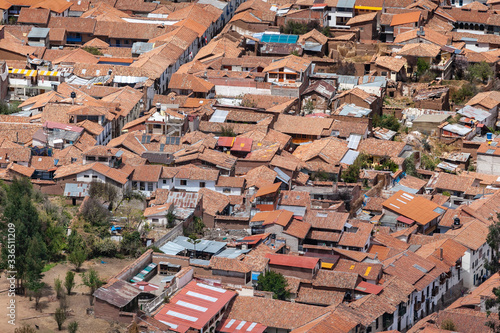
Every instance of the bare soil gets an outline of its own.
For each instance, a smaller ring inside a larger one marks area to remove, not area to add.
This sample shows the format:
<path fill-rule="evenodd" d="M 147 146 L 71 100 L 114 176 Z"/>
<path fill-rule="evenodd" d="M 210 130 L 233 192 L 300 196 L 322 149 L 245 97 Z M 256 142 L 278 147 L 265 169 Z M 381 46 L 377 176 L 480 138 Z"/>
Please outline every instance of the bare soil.
<path fill-rule="evenodd" d="M 68 270 L 73 270 L 73 265 L 66 263 L 60 263 L 44 274 L 43 280 L 47 286 L 40 301 L 40 310 L 35 310 L 35 305 L 34 298 L 31 302 L 28 296 L 15 295 L 16 305 L 16 326 L 9 324 L 7 315 L 8 311 L 7 306 L 10 302 L 10 298 L 5 290 L 9 288 L 5 273 L 0 276 L 0 333 L 7 333 L 14 332 L 15 328 L 20 327 L 26 324 L 33 326 L 38 325 L 40 333 L 58 332 L 56 323 L 53 314 L 59 306 L 59 300 L 56 298 L 54 288 L 54 279 L 58 277 L 64 282 L 65 275 Z M 101 319 L 97 319 L 92 315 L 87 315 L 87 310 L 90 306 L 88 293 L 89 291 L 87 287 L 81 285 L 82 281 L 78 272 L 75 277 L 76 286 L 71 296 L 67 296 L 69 316 L 63 325 L 63 331 L 67 331 L 68 324 L 72 321 L 77 321 L 79 325 L 78 332 L 92 333 L 111 332 L 126 332 L 125 326 L 111 323 Z M 104 264 L 99 259 L 95 259 L 85 262 L 82 267 L 81 273 L 93 267 L 105 281 L 120 271 L 124 267 L 134 261 L 134 259 L 129 259 L 103 258 Z"/>

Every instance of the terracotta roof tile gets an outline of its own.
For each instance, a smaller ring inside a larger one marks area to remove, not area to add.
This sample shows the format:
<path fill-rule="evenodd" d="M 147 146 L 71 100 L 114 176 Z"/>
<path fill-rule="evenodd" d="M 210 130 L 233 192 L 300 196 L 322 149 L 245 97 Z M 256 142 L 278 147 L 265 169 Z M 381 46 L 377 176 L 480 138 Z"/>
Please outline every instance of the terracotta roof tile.
<path fill-rule="evenodd" d="M 345 294 L 344 292 L 320 289 L 316 289 L 309 287 L 302 286 L 299 291 L 295 301 L 299 303 L 305 303 L 314 305 L 327 306 L 335 306 L 339 304 L 343 301 Z"/>
<path fill-rule="evenodd" d="M 401 14 L 397 14 L 392 17 L 392 20 L 390 25 L 393 26 L 402 25 L 410 23 L 415 23 L 419 22 L 421 16 L 419 11 L 415 11 Z"/>
<path fill-rule="evenodd" d="M 48 9 L 38 8 L 30 8 L 22 7 L 18 17 L 17 23 L 30 24 L 43 25 L 47 25 L 49 20 L 50 15 L 50 11 Z"/>
<path fill-rule="evenodd" d="M 364 263 L 360 263 L 344 259 L 340 259 L 334 269 L 339 272 L 355 273 L 359 275 L 362 279 L 367 280 L 378 280 L 382 275 L 382 264 Z"/>
<path fill-rule="evenodd" d="M 312 226 L 308 223 L 293 219 L 291 223 L 284 229 L 284 233 L 300 239 L 305 239 L 311 227 Z"/>
<path fill-rule="evenodd" d="M 421 225 L 425 225 L 438 217 L 444 213 L 446 209 L 441 208 L 442 213 L 437 210 L 440 206 L 422 197 L 411 195 L 401 190 L 396 193 L 383 203 L 384 208 L 388 209 L 413 220 Z"/>
<path fill-rule="evenodd" d="M 272 327 L 289 330 L 299 327 L 324 314 L 330 311 L 329 309 L 320 307 L 271 299 L 256 297 L 252 297 L 238 296 L 230 308 L 227 317 L 239 320 L 243 320 L 251 322 L 257 322 L 267 326 Z M 263 308 L 267 311 L 262 311 Z"/>
<path fill-rule="evenodd" d="M 238 259 L 233 259 L 221 257 L 213 256 L 210 261 L 210 269 L 215 270 L 219 270 L 232 272 L 245 273 L 250 273 L 250 268 L 244 263 Z"/>

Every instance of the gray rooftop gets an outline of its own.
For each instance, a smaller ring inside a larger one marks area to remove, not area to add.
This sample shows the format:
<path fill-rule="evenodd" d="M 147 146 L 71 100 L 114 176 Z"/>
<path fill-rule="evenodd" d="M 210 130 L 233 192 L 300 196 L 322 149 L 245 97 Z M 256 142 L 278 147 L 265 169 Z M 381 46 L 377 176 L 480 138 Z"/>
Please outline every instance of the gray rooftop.
<path fill-rule="evenodd" d="M 451 132 L 459 135 L 464 136 L 471 132 L 472 130 L 473 129 L 457 124 L 447 124 L 447 125 L 443 127 L 443 130 Z"/>
<path fill-rule="evenodd" d="M 49 34 L 50 28 L 43 28 L 33 27 L 29 33 L 28 35 L 28 39 L 31 38 L 47 38 L 48 34 Z"/>
<path fill-rule="evenodd" d="M 88 191 L 90 187 L 90 184 L 80 183 L 65 183 L 64 195 L 70 197 L 83 197 L 88 196 Z"/>
<path fill-rule="evenodd" d="M 341 109 L 341 110 L 338 115 L 356 117 L 361 117 L 366 116 L 370 114 L 372 110 L 358 106 L 354 104 L 345 104 Z"/>

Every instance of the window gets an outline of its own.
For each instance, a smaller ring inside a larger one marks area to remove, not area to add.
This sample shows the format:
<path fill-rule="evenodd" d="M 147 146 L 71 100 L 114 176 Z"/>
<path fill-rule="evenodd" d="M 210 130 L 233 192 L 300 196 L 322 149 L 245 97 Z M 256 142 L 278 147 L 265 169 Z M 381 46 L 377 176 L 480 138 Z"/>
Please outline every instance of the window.
<path fill-rule="evenodd" d="M 93 180 L 94 179 L 98 179 L 98 176 L 96 175 L 92 175 Z"/>
<path fill-rule="evenodd" d="M 138 185 L 137 182 L 133 181 L 135 182 L 132 182 L 132 189 L 136 189 L 134 190 L 138 189 Z"/>
<path fill-rule="evenodd" d="M 156 224 L 159 220 L 157 218 L 153 218 L 152 221 L 154 224 L 156 221 Z"/>
<path fill-rule="evenodd" d="M 199 185 L 200 188 L 205 188 L 206 184 L 205 182 L 200 182 Z"/>
<path fill-rule="evenodd" d="M 148 186 L 148 191 L 152 192 L 153 190 L 153 183 L 149 182 L 147 186 Z"/>
<path fill-rule="evenodd" d="M 90 178 L 90 175 L 84 175 L 84 178 Z"/>
<path fill-rule="evenodd" d="M 186 186 L 187 184 L 187 180 L 180 180 L 180 185 L 182 186 Z"/>
<path fill-rule="evenodd" d="M 387 72 L 386 71 L 382 71 L 381 74 L 381 76 L 387 76 Z"/>
<path fill-rule="evenodd" d="M 223 188 L 223 193 L 227 194 L 231 193 L 231 188 Z"/>
<path fill-rule="evenodd" d="M 165 179 L 163 179 L 163 184 L 167 184 L 167 180 Z"/>
<path fill-rule="evenodd" d="M 139 185 L 141 191 L 145 191 L 145 183 L 144 182 L 140 182 Z"/>

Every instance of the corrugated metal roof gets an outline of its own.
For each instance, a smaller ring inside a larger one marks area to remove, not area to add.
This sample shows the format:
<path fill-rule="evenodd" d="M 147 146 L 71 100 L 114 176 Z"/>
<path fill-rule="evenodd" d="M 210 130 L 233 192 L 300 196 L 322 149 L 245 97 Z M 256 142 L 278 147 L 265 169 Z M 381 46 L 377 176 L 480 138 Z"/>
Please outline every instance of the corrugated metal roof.
<path fill-rule="evenodd" d="M 357 150 L 357 149 L 362 138 L 362 136 L 358 134 L 351 134 L 348 139 L 348 146 L 346 146 L 350 149 Z"/>
<path fill-rule="evenodd" d="M 451 171 L 451 172 L 455 171 L 458 167 L 458 165 L 447 162 L 442 162 L 438 164 L 437 167 L 441 169 Z"/>
<path fill-rule="evenodd" d="M 290 180 L 290 176 L 289 176 L 280 169 L 277 166 L 276 168 L 275 166 L 274 171 L 277 172 L 277 177 L 281 180 L 286 183 Z"/>
<path fill-rule="evenodd" d="M 336 8 L 354 8 L 355 4 L 355 0 L 338 0 Z"/>
<path fill-rule="evenodd" d="M 341 163 L 349 165 L 352 165 L 358 156 L 359 154 L 359 152 L 352 150 L 348 150 L 340 162 Z"/>
<path fill-rule="evenodd" d="M 221 252 L 216 255 L 216 257 L 222 257 L 232 259 L 236 258 L 242 254 L 244 254 L 250 252 L 250 251 L 248 248 L 247 250 L 232 248 L 226 248 Z"/>
<path fill-rule="evenodd" d="M 65 183 L 64 195 L 70 197 L 83 197 L 88 196 L 88 191 L 91 185 L 83 183 L 78 184 L 74 183 Z"/>
<path fill-rule="evenodd" d="M 50 29 L 51 28 L 43 28 L 33 27 L 29 33 L 28 36 L 28 38 L 45 38 L 48 36 Z"/>
<path fill-rule="evenodd" d="M 466 135 L 472 131 L 472 129 L 458 124 L 447 124 L 447 125 L 443 127 L 443 130 L 458 134 L 462 136 Z"/>
<path fill-rule="evenodd" d="M 229 113 L 229 111 L 221 110 L 216 109 L 209 121 L 209 122 L 224 123 Z"/>

